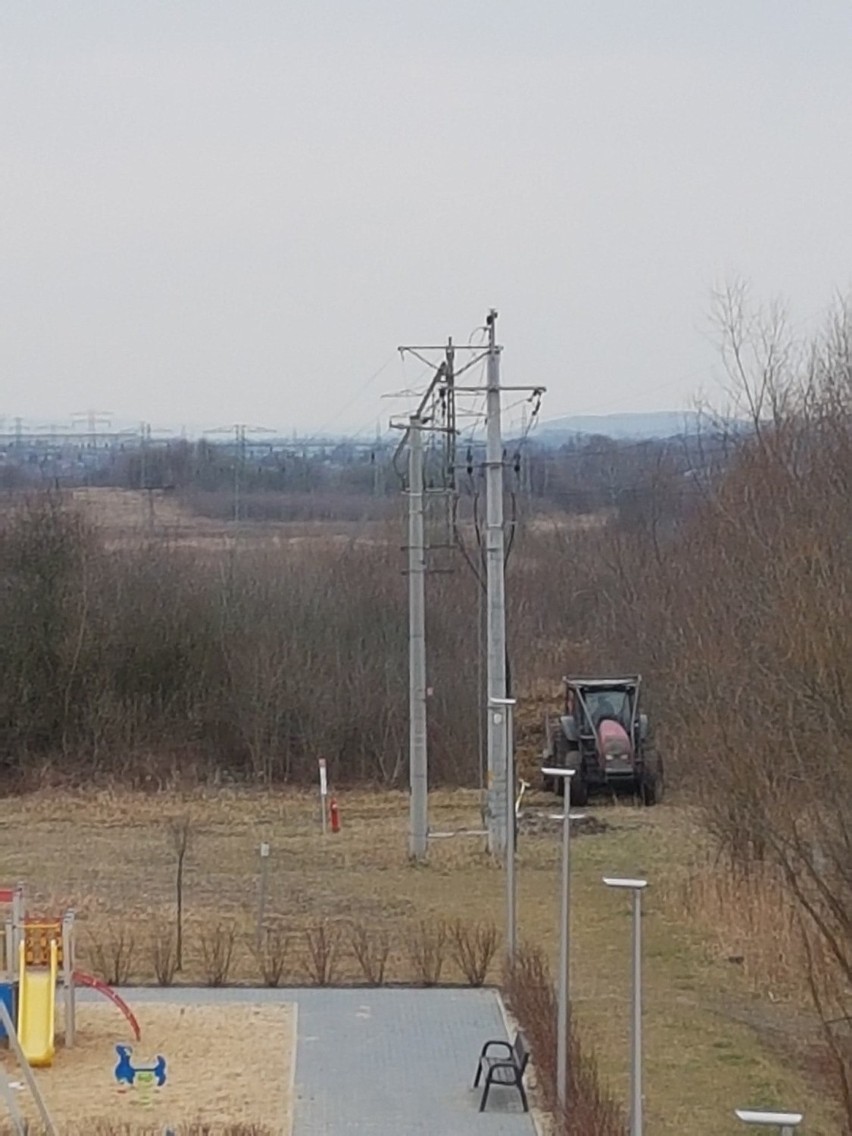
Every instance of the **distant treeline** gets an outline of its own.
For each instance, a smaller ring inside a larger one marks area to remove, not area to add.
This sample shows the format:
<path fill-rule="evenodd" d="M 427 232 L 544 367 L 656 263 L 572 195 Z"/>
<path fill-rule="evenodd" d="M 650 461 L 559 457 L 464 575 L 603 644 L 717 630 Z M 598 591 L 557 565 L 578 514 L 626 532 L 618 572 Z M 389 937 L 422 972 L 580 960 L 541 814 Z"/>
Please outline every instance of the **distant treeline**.
<path fill-rule="evenodd" d="M 270 445 L 175 438 L 141 443 L 130 438 L 119 446 L 86 452 L 84 460 L 62 458 L 48 445 L 24 453 L 14 448 L 0 457 L 0 486 L 8 490 L 47 488 L 59 489 L 85 485 L 174 492 L 195 511 L 224 520 L 345 519 L 388 515 L 388 502 L 398 497 L 405 484 L 405 461 L 392 461 L 393 450 L 381 440 L 370 446 L 343 442 L 326 446 Z M 729 434 L 710 430 L 663 440 L 619 441 L 606 437 L 580 436 L 555 447 L 537 440 L 534 433 L 523 440 L 507 440 L 505 447 L 506 489 L 537 508 L 549 507 L 575 514 L 593 513 L 603 509 L 628 508 L 637 496 L 637 486 L 662 469 L 679 474 L 678 493 L 690 497 L 697 479 L 715 476 L 726 467 L 734 442 Z M 441 445 L 431 439 L 424 459 L 427 488 L 445 489 L 452 481 L 462 498 L 474 498 L 483 492 L 484 451 L 482 440 L 460 441 L 451 471 Z"/>

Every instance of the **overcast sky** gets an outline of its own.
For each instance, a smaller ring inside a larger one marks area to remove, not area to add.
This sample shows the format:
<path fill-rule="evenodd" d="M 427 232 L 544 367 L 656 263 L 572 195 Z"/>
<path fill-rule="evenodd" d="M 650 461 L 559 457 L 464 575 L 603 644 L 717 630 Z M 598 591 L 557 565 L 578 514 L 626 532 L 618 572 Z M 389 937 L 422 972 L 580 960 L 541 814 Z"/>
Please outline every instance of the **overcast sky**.
<path fill-rule="evenodd" d="M 380 397 L 421 379 L 420 368 L 396 361 L 397 344 L 466 340 L 492 305 L 499 308 L 505 382 L 547 384 L 543 415 L 687 407 L 697 387 L 711 392 L 718 370 L 707 323 L 713 286 L 739 275 L 764 299 L 782 293 L 805 328 L 852 280 L 852 4 L 845 0 L 234 0 L 1 0 L 0 22 L 0 414 L 47 424 L 93 407 L 120 420 L 200 427 L 239 422 L 289 429 L 373 430 L 403 405 Z"/>

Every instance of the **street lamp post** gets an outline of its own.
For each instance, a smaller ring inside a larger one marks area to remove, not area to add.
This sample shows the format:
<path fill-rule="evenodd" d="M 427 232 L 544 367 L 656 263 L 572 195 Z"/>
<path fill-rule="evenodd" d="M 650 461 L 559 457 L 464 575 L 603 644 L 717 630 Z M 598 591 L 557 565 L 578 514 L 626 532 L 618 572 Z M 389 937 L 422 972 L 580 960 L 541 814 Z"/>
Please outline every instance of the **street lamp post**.
<path fill-rule="evenodd" d="M 563 779 L 563 813 L 555 819 L 562 819 L 561 907 L 560 912 L 560 951 L 558 985 L 557 1030 L 557 1100 L 563 1112 L 567 1105 L 567 1088 L 570 997 L 569 989 L 570 981 L 570 824 L 572 817 L 570 809 L 571 791 L 571 780 L 576 770 L 559 767 L 549 767 L 542 770 L 544 776 Z M 574 819 L 581 819 L 579 815 Z"/>
<path fill-rule="evenodd" d="M 794 1129 L 803 1121 L 803 1113 L 788 1113 L 763 1111 L 743 1109 L 735 1109 L 735 1115 L 746 1124 L 757 1126 L 769 1126 L 778 1128 L 781 1136 L 794 1136 Z"/>
<path fill-rule="evenodd" d="M 513 709 L 516 704 L 515 698 L 489 698 L 489 706 L 494 714 L 494 724 L 499 726 L 501 718 L 505 727 L 505 743 L 507 786 L 506 799 L 507 803 L 506 832 L 506 949 L 509 962 L 514 962 L 516 952 L 517 924 L 516 908 L 516 838 L 514 748 L 513 719 Z"/>
<path fill-rule="evenodd" d="M 641 895 L 648 882 L 642 879 L 605 877 L 603 882 L 610 887 L 630 890 L 633 896 L 632 959 L 631 1063 L 630 1086 L 631 1091 L 630 1118 L 630 1136 L 642 1136 L 643 1126 L 642 1061 L 642 1033 L 641 952 Z"/>

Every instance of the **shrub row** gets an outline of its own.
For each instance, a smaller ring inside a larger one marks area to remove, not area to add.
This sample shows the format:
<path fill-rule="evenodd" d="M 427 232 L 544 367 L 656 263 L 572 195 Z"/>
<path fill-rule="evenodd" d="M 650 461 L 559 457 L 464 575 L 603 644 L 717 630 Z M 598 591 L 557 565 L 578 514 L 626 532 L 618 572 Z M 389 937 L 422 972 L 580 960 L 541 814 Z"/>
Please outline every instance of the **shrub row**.
<path fill-rule="evenodd" d="M 398 982 L 430 987 L 447 980 L 449 963 L 455 966 L 456 980 L 477 988 L 487 983 L 500 945 L 500 936 L 493 922 L 423 920 L 401 927 L 378 926 L 359 921 L 318 918 L 297 927 L 278 920 L 268 922 L 259 936 L 244 932 L 234 920 L 220 919 L 201 925 L 187 925 L 184 936 L 186 963 L 179 969 L 175 928 L 170 924 L 156 922 L 143 934 L 136 924 L 114 922 L 104 929 L 91 928 L 82 944 L 87 963 L 106 982 L 120 986 L 142 979 L 167 987 L 178 981 L 199 981 L 214 988 L 236 982 L 260 983 L 269 987 L 307 983 L 324 987 L 358 981 L 373 987 L 386 984 L 391 962 Z"/>

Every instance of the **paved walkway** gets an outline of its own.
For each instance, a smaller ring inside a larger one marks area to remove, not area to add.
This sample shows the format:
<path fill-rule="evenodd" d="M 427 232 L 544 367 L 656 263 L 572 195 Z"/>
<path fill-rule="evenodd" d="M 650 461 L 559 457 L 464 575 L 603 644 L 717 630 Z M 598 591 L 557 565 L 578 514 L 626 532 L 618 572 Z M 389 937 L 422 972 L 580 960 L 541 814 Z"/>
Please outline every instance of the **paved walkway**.
<path fill-rule="evenodd" d="M 517 1091 L 492 1089 L 486 1114 L 478 1114 L 479 1094 L 470 1089 L 478 1053 L 484 1039 L 507 1036 L 495 994 L 487 990 L 299 990 L 299 1041 L 296 1070 L 295 1136 L 469 1136 L 530 1136 L 535 1132 L 529 1116 L 522 1113 Z"/>
<path fill-rule="evenodd" d="M 130 1004 L 147 1000 L 196 1003 L 285 1001 L 298 1003 L 298 1045 L 296 1067 L 295 1136 L 535 1136 L 531 1118 L 521 1110 L 517 1092 L 496 1088 L 491 1092 L 486 1113 L 478 1113 L 479 1094 L 470 1088 L 479 1048 L 485 1039 L 507 1036 L 496 996 L 489 990 L 350 989 L 216 990 L 171 988 L 126 991 Z"/>

